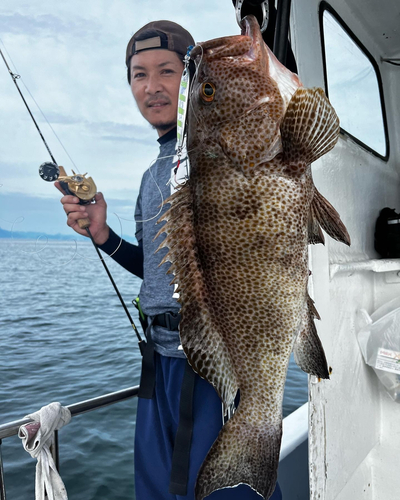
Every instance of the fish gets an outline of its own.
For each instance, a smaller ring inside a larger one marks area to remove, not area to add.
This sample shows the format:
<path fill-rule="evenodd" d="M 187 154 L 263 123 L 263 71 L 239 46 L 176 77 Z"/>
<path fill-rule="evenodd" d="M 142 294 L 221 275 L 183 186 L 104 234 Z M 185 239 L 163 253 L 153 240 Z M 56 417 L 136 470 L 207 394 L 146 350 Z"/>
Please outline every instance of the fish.
<path fill-rule="evenodd" d="M 242 33 L 196 44 L 189 54 L 196 68 L 191 87 L 187 114 L 187 147 L 190 163 L 190 177 L 166 202 L 170 206 L 159 222 L 163 224 L 157 235 L 167 233 L 159 248 L 169 249 L 162 262 L 169 262 L 181 309 L 180 336 L 183 349 L 193 370 L 214 386 L 225 407 L 231 407 L 239 390 L 240 402 L 233 415 L 222 428 L 200 468 L 195 489 L 195 500 L 201 500 L 216 490 L 246 484 L 267 500 L 275 490 L 282 432 L 282 401 L 289 358 L 292 352 L 301 369 L 322 379 L 330 378 L 326 358 L 314 324 L 319 315 L 307 291 L 309 275 L 308 244 L 324 243 L 323 230 L 334 239 L 350 245 L 350 237 L 338 213 L 314 186 L 310 164 L 333 148 L 339 138 L 339 119 L 321 88 L 305 89 L 298 78 L 281 64 L 263 41 L 256 17 L 247 15 L 242 22 Z"/>

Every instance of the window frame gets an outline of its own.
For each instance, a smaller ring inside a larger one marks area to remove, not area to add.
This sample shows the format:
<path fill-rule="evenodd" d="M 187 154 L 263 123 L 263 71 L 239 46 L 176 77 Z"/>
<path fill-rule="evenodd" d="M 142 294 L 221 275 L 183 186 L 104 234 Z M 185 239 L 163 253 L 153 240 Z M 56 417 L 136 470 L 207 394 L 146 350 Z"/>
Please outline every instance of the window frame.
<path fill-rule="evenodd" d="M 324 22 L 323 16 L 325 11 L 332 15 L 336 21 L 350 38 L 364 54 L 370 62 L 374 70 L 377 79 L 382 115 L 383 126 L 385 138 L 386 154 L 383 156 L 359 139 L 346 130 L 340 127 L 341 134 L 349 137 L 360 146 L 364 149 L 386 162 L 388 161 L 390 154 L 390 146 L 388 132 L 387 120 L 384 96 L 382 80 L 378 64 L 371 54 L 327 1 L 321 0 L 319 8 L 319 17 L 321 44 L 323 65 L 325 92 L 329 99 L 328 80 L 325 45 Z"/>

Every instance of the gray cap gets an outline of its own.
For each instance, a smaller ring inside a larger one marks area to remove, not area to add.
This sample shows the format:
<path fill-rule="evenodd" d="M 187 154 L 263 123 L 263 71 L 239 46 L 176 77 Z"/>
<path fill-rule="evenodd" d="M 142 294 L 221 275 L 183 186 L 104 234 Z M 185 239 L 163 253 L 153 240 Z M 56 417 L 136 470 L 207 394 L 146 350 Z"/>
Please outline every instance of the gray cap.
<path fill-rule="evenodd" d="M 194 40 L 190 33 L 177 23 L 165 20 L 160 20 L 148 23 L 136 32 L 129 41 L 126 52 L 126 64 L 128 67 L 131 56 L 143 50 L 156 49 L 165 49 L 176 52 L 183 59 L 187 52 L 187 47 L 195 45 Z"/>

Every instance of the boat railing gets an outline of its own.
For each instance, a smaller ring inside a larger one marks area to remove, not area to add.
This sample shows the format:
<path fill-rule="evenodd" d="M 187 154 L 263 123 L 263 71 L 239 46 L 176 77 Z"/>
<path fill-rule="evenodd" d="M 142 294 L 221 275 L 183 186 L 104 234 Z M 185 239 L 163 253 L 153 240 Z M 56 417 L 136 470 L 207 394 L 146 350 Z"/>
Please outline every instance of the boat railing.
<path fill-rule="evenodd" d="M 66 407 L 70 410 L 72 417 L 124 401 L 138 395 L 139 386 L 134 386 L 87 400 L 72 404 Z M 17 435 L 20 427 L 33 421 L 28 418 L 21 419 L 0 425 L 0 500 L 6 500 L 6 491 L 1 447 L 2 439 Z M 54 445 L 51 450 L 57 469 L 59 469 L 59 457 L 58 436 L 58 432 L 55 430 Z"/>
<path fill-rule="evenodd" d="M 281 446 L 280 462 L 283 461 L 296 450 L 306 443 L 308 436 L 308 404 L 306 403 L 283 420 L 283 434 Z M 123 401 L 129 399 L 138 395 L 139 386 L 132 387 L 90 399 L 67 406 L 71 413 L 72 417 Z M 29 418 L 25 418 L 0 425 L 0 500 L 6 500 L 6 492 L 1 447 L 2 439 L 13 436 L 18 434 L 20 426 L 31 422 Z M 58 432 L 55 430 L 54 445 L 51 450 L 57 469 L 59 469 Z M 301 496 L 290 496 L 289 494 L 288 498 L 304 498 Z"/>

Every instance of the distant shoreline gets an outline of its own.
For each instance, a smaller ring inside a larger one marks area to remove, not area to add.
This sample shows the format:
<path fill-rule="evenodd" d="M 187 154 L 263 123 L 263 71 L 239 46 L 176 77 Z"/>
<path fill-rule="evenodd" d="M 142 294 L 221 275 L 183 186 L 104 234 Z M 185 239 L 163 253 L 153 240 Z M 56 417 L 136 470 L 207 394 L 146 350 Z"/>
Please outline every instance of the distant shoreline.
<path fill-rule="evenodd" d="M 69 241 L 78 239 L 79 240 L 86 240 L 86 238 L 77 234 L 73 234 L 69 235 L 59 233 L 55 234 L 51 234 L 36 232 L 30 232 L 10 231 L 0 228 L 0 239 L 24 239 L 35 240 L 39 239 L 60 240 Z"/>
<path fill-rule="evenodd" d="M 88 238 L 75 233 L 69 234 L 71 235 L 58 233 L 56 234 L 52 234 L 37 232 L 29 232 L 11 231 L 5 230 L 0 227 L 0 239 L 28 240 L 42 240 L 44 239 L 58 241 L 72 241 L 89 242 Z M 137 243 L 135 238 L 130 236 L 122 236 L 126 241 L 138 244 Z"/>

